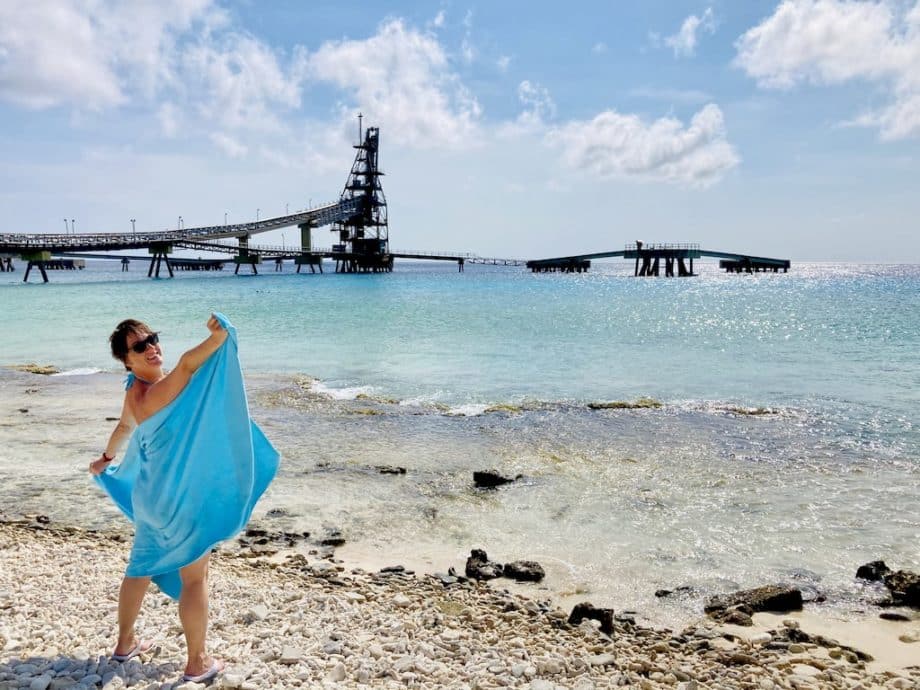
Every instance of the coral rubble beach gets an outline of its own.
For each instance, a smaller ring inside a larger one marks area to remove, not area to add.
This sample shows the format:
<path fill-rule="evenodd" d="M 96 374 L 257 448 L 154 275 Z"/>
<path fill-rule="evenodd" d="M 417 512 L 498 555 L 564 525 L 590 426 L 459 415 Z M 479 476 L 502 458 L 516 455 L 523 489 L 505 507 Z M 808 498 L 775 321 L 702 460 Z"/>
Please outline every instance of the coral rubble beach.
<path fill-rule="evenodd" d="M 343 687 L 485 688 L 518 687 L 536 690 L 609 688 L 920 688 L 920 651 L 913 665 L 871 662 L 857 649 L 828 641 L 791 643 L 789 633 L 800 625 L 794 618 L 767 619 L 774 627 L 739 630 L 704 620 L 679 632 L 641 627 L 630 615 L 617 615 L 610 637 L 591 620 L 569 625 L 569 614 L 550 603 L 472 581 L 459 581 L 397 569 L 373 572 L 342 563 L 332 554 L 307 558 L 293 551 L 267 558 L 230 546 L 217 551 L 212 565 L 211 651 L 228 663 L 216 686 L 238 688 Z M 175 604 L 152 587 L 139 619 L 139 634 L 156 642 L 151 653 L 123 664 L 111 661 L 118 587 L 130 539 L 124 532 L 101 533 L 60 526 L 45 519 L 0 517 L 0 690 L 83 687 L 196 688 L 204 686 L 180 682 L 184 647 Z"/>

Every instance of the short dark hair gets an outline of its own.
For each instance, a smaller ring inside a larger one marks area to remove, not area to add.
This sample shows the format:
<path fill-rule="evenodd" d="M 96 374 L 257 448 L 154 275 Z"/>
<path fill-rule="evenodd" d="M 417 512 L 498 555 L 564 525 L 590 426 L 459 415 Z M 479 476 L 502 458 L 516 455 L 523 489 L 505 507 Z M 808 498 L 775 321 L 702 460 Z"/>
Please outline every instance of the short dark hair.
<path fill-rule="evenodd" d="M 133 333 L 136 335 L 149 334 L 154 332 L 146 323 L 132 319 L 126 319 L 119 323 L 109 338 L 112 356 L 123 363 L 126 369 L 131 370 L 126 363 L 128 350 L 127 339 L 129 334 Z"/>

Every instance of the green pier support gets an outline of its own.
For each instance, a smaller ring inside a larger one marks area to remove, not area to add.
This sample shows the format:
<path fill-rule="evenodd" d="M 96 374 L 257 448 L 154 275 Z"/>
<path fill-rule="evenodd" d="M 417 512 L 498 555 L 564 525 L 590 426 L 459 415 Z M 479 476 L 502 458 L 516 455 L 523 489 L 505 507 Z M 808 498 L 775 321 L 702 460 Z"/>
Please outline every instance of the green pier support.
<path fill-rule="evenodd" d="M 171 243 L 161 242 L 154 242 L 148 249 L 148 253 L 152 254 L 151 262 L 148 271 L 148 277 L 154 277 L 159 278 L 160 270 L 162 263 L 165 262 L 170 278 L 174 277 L 172 267 L 168 255 L 172 253 L 173 248 Z"/>
<path fill-rule="evenodd" d="M 50 251 L 37 251 L 39 252 L 26 253 L 21 255 L 21 260 L 28 262 L 23 282 L 28 282 L 29 275 L 33 266 L 37 266 L 42 276 L 44 284 L 49 282 L 45 264 L 52 259 Z"/>

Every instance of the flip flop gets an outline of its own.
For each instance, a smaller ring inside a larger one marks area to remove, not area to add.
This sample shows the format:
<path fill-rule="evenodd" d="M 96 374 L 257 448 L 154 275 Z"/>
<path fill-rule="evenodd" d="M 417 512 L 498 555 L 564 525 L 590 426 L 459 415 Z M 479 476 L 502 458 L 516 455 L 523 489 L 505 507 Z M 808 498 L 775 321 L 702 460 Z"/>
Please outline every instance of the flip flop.
<path fill-rule="evenodd" d="M 192 676 L 185 673 L 182 677 L 182 681 L 187 682 L 204 683 L 216 677 L 220 672 L 224 670 L 224 663 L 214 658 L 209 669 L 200 675 Z"/>
<path fill-rule="evenodd" d="M 153 642 L 148 640 L 140 640 L 134 647 L 124 654 L 119 654 L 113 653 L 111 656 L 112 660 L 119 662 L 124 662 L 150 650 L 153 645 Z"/>

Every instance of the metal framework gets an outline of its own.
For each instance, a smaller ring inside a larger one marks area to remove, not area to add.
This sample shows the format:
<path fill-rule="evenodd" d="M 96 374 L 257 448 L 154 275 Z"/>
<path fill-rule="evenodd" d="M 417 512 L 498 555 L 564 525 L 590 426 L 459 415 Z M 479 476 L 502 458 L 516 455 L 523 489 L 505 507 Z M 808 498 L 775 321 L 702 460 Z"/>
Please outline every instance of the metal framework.
<path fill-rule="evenodd" d="M 355 255 L 384 256 L 389 254 L 387 204 L 380 179 L 384 174 L 378 168 L 379 128 L 369 126 L 362 142 L 353 146 L 357 151 L 350 173 L 340 198 L 340 204 L 357 201 L 355 213 L 334 223 L 332 229 L 339 234 L 339 244 L 332 250 Z M 361 141 L 360 116 L 359 117 L 359 141 Z"/>

